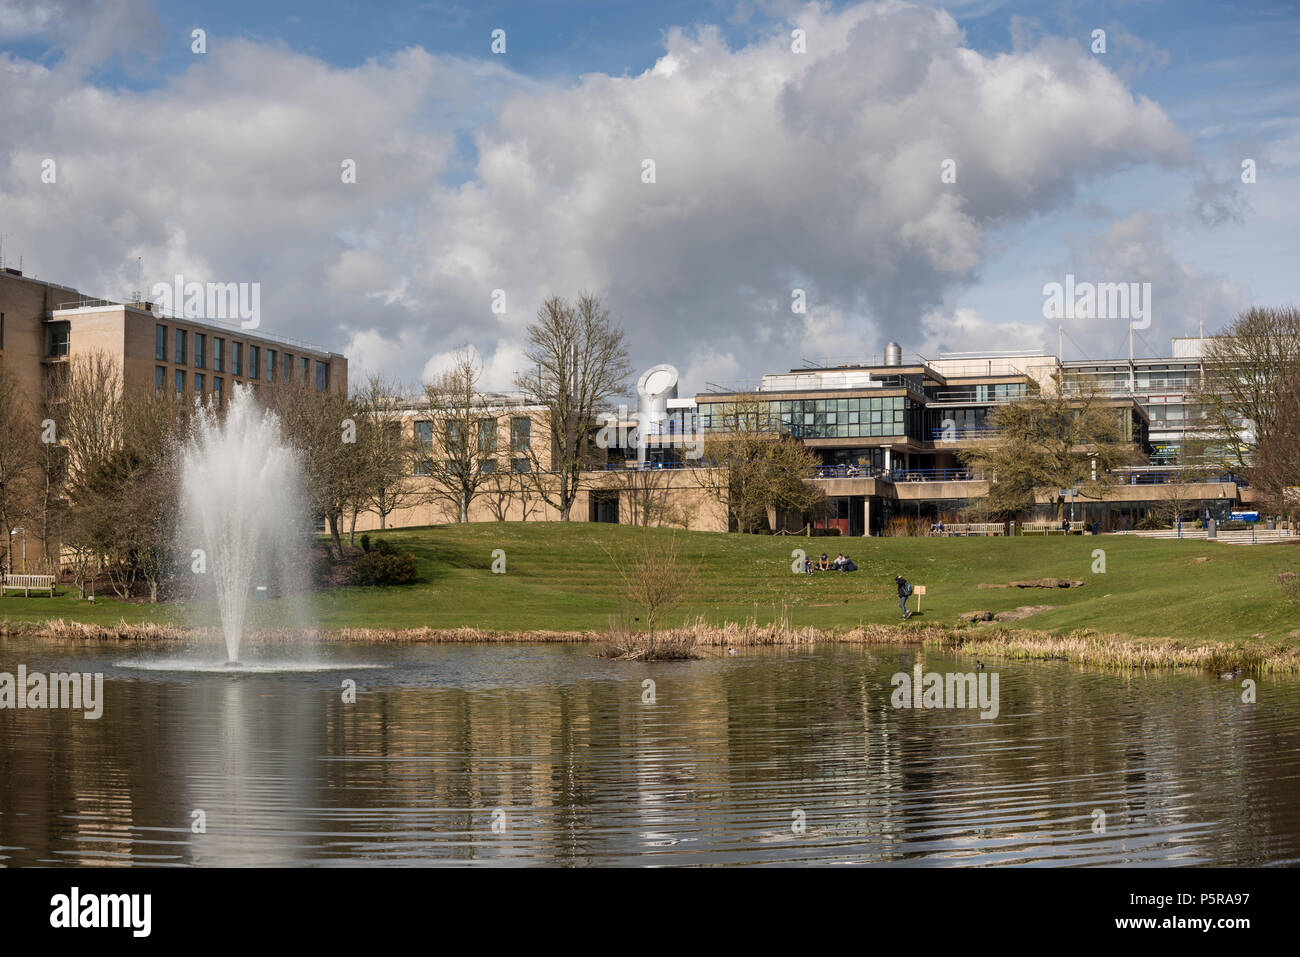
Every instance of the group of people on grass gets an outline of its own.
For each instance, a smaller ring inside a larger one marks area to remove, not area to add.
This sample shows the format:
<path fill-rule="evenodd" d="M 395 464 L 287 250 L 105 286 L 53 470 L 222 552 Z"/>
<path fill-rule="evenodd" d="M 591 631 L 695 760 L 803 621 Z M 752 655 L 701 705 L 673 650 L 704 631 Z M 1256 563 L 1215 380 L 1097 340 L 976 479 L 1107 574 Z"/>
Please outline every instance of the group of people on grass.
<path fill-rule="evenodd" d="M 856 564 L 849 558 L 842 553 L 838 554 L 834 560 L 830 560 L 827 553 L 822 553 L 819 560 L 805 559 L 804 570 L 807 575 L 812 575 L 818 571 L 837 571 L 844 573 L 858 570 Z"/>
<path fill-rule="evenodd" d="M 856 564 L 849 558 L 842 553 L 838 554 L 834 560 L 830 560 L 827 553 L 823 553 L 817 561 L 806 558 L 804 562 L 804 572 L 810 576 L 819 571 L 838 571 L 842 573 L 857 570 Z M 895 577 L 900 609 L 903 619 L 911 618 L 914 612 L 907 607 L 907 603 L 914 591 L 913 587 L 901 574 Z"/>

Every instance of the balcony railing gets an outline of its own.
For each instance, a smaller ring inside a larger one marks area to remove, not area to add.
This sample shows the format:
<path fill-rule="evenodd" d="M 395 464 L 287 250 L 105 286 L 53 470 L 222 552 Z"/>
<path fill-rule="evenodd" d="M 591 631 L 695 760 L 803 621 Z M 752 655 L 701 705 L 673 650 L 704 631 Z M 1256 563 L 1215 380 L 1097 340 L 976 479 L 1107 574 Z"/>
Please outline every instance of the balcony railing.
<path fill-rule="evenodd" d="M 1176 471 L 1131 471 L 1133 472 L 1117 473 L 1116 477 L 1122 484 L 1137 485 L 1192 484 L 1246 484 L 1240 476 L 1232 472 L 1223 472 L 1193 475 L 1180 474 Z"/>
<path fill-rule="evenodd" d="M 853 478 L 872 478 L 896 483 L 909 482 L 937 482 L 982 480 L 981 474 L 974 470 L 966 468 L 936 469 L 885 469 L 873 466 L 837 465 L 819 467 L 810 471 L 810 477 L 824 479 Z"/>
<path fill-rule="evenodd" d="M 930 429 L 930 436 L 933 441 L 952 441 L 964 439 L 973 439 L 990 438 L 998 434 L 998 430 L 990 427 L 967 427 L 951 429 L 935 428 Z"/>

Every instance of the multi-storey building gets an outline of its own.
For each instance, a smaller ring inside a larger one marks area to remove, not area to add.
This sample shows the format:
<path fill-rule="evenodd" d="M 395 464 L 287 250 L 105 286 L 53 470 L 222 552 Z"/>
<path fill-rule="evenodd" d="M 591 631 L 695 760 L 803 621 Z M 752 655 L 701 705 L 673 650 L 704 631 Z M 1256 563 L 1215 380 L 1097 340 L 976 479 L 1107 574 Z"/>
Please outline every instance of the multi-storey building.
<path fill-rule="evenodd" d="M 148 384 L 186 396 L 212 396 L 219 400 L 236 382 L 253 387 L 266 383 L 289 384 L 324 392 L 347 389 L 347 358 L 310 344 L 218 322 L 158 315 L 150 303 L 124 303 L 92 298 L 71 288 L 24 277 L 15 269 L 0 270 L 0 363 L 25 395 L 39 397 L 46 379 L 80 357 L 100 353 L 119 366 L 126 389 Z"/>
<path fill-rule="evenodd" d="M 256 389 L 269 383 L 324 392 L 347 390 L 347 358 L 316 346 L 224 323 L 157 315 L 149 302 L 123 303 L 89 297 L 73 288 L 25 277 L 18 269 L 0 269 L 0 367 L 31 410 L 33 435 L 38 434 L 40 400 L 53 377 L 65 374 L 77 359 L 97 355 L 108 359 L 120 372 L 126 395 L 151 387 L 175 393 L 178 398 L 206 398 L 220 403 L 237 383 Z"/>

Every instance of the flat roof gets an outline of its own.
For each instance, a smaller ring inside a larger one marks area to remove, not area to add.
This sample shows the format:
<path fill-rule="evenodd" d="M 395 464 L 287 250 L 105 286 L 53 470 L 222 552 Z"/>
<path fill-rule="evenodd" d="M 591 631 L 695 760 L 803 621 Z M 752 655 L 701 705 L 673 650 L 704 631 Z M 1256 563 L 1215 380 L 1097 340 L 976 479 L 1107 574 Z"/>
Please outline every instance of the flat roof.
<path fill-rule="evenodd" d="M 261 332 L 259 327 L 244 328 L 240 325 L 225 323 L 215 320 L 166 315 L 135 305 L 102 300 L 82 300 L 86 305 L 65 304 L 51 311 L 51 315 L 57 318 L 108 312 L 125 311 L 159 321 L 174 322 L 235 336 L 269 342 L 281 345 L 289 345 L 324 356 L 346 358 L 343 354 L 338 354 L 313 343 L 282 335 Z"/>

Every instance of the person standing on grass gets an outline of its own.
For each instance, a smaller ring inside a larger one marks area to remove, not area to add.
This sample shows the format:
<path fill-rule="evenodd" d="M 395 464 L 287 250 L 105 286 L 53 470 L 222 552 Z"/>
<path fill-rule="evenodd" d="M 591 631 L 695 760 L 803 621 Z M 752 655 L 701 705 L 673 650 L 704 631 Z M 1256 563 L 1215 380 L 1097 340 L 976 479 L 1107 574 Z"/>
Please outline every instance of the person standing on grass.
<path fill-rule="evenodd" d="M 904 620 L 909 619 L 912 613 L 907 607 L 907 600 L 912 591 L 912 588 L 903 576 L 900 575 L 895 578 L 899 599 L 899 604 L 902 614 Z"/>

